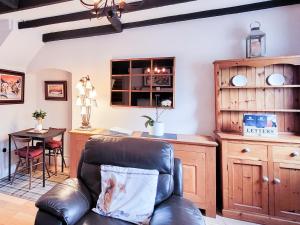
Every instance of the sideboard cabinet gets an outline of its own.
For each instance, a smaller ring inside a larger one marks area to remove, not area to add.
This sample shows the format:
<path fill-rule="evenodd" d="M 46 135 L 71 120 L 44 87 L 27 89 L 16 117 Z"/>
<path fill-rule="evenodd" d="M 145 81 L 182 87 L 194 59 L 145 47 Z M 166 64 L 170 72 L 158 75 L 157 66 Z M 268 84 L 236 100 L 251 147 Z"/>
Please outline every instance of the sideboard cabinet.
<path fill-rule="evenodd" d="M 217 143 L 215 142 L 209 137 L 193 135 L 177 135 L 177 140 L 155 138 L 155 140 L 162 140 L 173 144 L 175 152 L 175 157 L 181 159 L 183 164 L 183 178 L 184 180 L 183 185 L 184 197 L 192 201 L 200 208 L 205 210 L 206 216 L 212 217 L 216 217 L 216 149 Z M 70 176 L 72 177 L 76 177 L 78 163 L 85 144 L 91 136 L 103 133 L 104 129 L 97 129 L 93 131 L 84 131 L 74 130 L 70 132 Z M 143 138 L 140 132 L 134 132 L 131 138 Z"/>
<path fill-rule="evenodd" d="M 300 133 L 300 56 L 291 56 L 289 57 L 261 58 L 253 59 L 215 61 L 216 122 L 216 135 L 220 146 L 221 176 L 223 208 L 222 212 L 224 216 L 263 224 L 282 225 L 300 224 Z M 279 133 L 278 137 L 271 138 L 261 137 L 248 137 L 242 135 L 243 121 L 243 113 L 276 114 L 277 118 Z M 285 84 L 278 86 L 269 86 L 266 81 L 267 77 L 274 73 L 281 73 L 285 78 Z M 231 84 L 231 79 L 237 74 L 246 76 L 248 81 L 245 87 L 236 87 Z"/>

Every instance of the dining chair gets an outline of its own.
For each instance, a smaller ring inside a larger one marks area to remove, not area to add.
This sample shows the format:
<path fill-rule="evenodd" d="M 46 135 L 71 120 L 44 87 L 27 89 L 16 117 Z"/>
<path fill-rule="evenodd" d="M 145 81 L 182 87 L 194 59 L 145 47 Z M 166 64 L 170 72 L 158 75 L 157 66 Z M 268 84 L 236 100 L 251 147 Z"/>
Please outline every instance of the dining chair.
<path fill-rule="evenodd" d="M 66 163 L 64 158 L 63 149 L 63 133 L 67 130 L 64 128 L 56 128 L 50 127 L 48 132 L 51 132 L 51 130 L 58 130 L 62 131 L 62 133 L 59 137 L 59 140 L 53 138 L 45 142 L 46 156 L 50 157 L 49 158 L 49 166 L 51 163 L 51 157 L 55 158 L 54 159 L 55 173 L 53 174 L 57 175 L 57 160 L 59 155 L 61 156 L 63 165 L 64 166 L 66 167 Z M 40 146 L 42 146 L 42 144 L 43 143 L 39 142 L 35 145 Z"/>
<path fill-rule="evenodd" d="M 40 163 L 40 158 L 41 158 L 43 154 L 43 150 L 41 147 L 37 146 L 30 146 L 30 143 L 32 143 L 32 138 L 25 138 L 16 136 L 12 136 L 12 138 L 15 148 L 15 153 L 19 158 L 14 175 L 13 176 L 11 184 L 13 185 L 13 183 L 15 179 L 16 173 L 24 170 L 28 170 L 29 172 L 29 189 L 31 189 L 31 183 L 32 179 L 33 167 L 37 167 L 38 165 L 43 164 L 43 160 L 42 159 Z M 46 164 L 45 163 L 45 167 L 48 175 L 50 178 L 50 174 Z M 19 170 L 20 166 L 24 167 Z"/>

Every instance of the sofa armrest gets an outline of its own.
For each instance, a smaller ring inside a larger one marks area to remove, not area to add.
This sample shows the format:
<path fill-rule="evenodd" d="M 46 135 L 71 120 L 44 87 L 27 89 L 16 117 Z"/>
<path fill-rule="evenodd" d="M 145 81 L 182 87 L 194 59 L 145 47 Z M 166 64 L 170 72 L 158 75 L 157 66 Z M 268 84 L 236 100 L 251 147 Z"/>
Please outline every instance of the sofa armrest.
<path fill-rule="evenodd" d="M 36 215 L 35 222 L 35 224 L 33 225 L 63 225 L 62 221 L 61 221 L 57 218 L 47 213 L 40 210 L 39 210 Z"/>
<path fill-rule="evenodd" d="M 193 203 L 181 197 L 174 195 L 169 198 L 169 199 L 165 201 L 155 208 L 153 216 L 151 220 L 150 225 L 205 225 L 205 223 L 204 218 L 203 218 L 199 209 L 195 207 Z"/>
<path fill-rule="evenodd" d="M 60 184 L 59 184 L 54 187 L 48 192 L 41 197 L 36 203 L 36 207 L 38 207 L 40 211 L 44 212 L 53 216 L 57 218 L 65 224 L 70 225 L 74 224 L 91 209 L 92 203 L 91 197 L 88 190 L 84 184 L 78 179 L 74 178 L 75 179 L 69 179 Z"/>
<path fill-rule="evenodd" d="M 183 180 L 182 169 L 182 161 L 180 159 L 176 158 L 174 158 L 174 189 L 173 193 L 181 197 L 183 196 L 183 185 L 182 178 Z"/>

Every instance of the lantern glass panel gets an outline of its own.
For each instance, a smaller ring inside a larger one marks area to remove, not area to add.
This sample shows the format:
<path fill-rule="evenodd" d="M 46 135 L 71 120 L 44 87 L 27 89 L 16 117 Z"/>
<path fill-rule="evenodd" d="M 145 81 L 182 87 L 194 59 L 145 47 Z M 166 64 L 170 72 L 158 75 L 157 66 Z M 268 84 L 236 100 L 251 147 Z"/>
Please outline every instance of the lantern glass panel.
<path fill-rule="evenodd" d="M 247 52 L 247 56 L 248 58 L 255 57 L 260 57 L 265 56 L 266 52 L 266 34 L 262 31 L 260 29 L 260 23 L 259 26 L 252 27 L 252 24 L 251 27 L 251 31 L 246 40 Z"/>

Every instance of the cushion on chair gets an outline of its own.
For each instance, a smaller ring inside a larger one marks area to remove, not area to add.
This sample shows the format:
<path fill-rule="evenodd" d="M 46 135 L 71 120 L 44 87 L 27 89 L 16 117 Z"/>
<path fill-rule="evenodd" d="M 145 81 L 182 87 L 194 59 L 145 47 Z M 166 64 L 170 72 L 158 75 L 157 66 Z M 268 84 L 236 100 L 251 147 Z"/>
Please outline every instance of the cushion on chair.
<path fill-rule="evenodd" d="M 34 158 L 39 156 L 42 155 L 43 151 L 43 149 L 41 149 L 41 148 L 37 146 L 35 146 L 31 147 L 33 146 L 29 147 L 29 153 L 28 157 L 30 158 Z M 24 147 L 15 152 L 16 154 L 17 155 L 18 155 L 23 158 L 26 158 L 27 156 L 27 147 Z"/>
<path fill-rule="evenodd" d="M 63 142 L 59 141 L 53 139 L 51 140 L 50 140 L 45 143 L 45 147 L 48 149 L 54 149 L 61 148 L 62 144 L 62 143 Z M 35 145 L 37 146 L 41 146 L 44 144 L 41 142 L 39 142 Z"/>
<path fill-rule="evenodd" d="M 144 225 L 149 224 L 154 208 L 156 193 L 158 177 L 159 172 L 156 170 L 149 170 L 125 167 L 121 167 L 106 165 L 101 165 L 101 185 L 102 191 L 99 197 L 96 207 L 93 211 L 101 215 L 116 218 L 136 224 L 142 224 Z"/>

